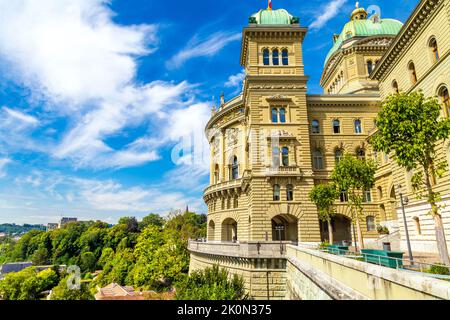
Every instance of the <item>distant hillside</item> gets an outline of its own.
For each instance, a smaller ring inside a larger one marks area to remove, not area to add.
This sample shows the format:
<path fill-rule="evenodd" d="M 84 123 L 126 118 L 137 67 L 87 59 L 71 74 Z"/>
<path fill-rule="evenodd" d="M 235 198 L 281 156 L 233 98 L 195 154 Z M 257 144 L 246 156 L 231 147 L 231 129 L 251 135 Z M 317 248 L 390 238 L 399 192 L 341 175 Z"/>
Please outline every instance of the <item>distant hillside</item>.
<path fill-rule="evenodd" d="M 21 235 L 26 233 L 34 229 L 42 230 L 46 230 L 46 227 L 43 225 L 36 225 L 24 224 L 23 226 L 14 224 L 0 224 L 0 233 L 4 233 L 8 235 Z"/>

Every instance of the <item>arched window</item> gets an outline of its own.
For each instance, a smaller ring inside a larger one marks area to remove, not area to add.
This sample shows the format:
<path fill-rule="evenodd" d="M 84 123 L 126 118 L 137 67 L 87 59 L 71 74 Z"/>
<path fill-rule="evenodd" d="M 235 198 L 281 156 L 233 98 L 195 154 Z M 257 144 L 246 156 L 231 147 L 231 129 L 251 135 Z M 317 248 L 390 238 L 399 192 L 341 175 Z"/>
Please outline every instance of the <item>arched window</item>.
<path fill-rule="evenodd" d="M 413 216 L 413 219 L 415 222 L 417 234 L 420 235 L 422 234 L 421 228 L 420 221 L 419 217 L 415 216 L 414 218 Z"/>
<path fill-rule="evenodd" d="M 354 121 L 355 132 L 356 134 L 360 134 L 362 133 L 362 129 L 361 120 L 358 119 Z"/>
<path fill-rule="evenodd" d="M 221 205 L 221 209 L 224 210 L 225 208 L 225 198 L 222 198 Z"/>
<path fill-rule="evenodd" d="M 286 66 L 287 65 L 289 64 L 288 50 L 287 49 L 283 49 L 282 52 L 282 64 Z"/>
<path fill-rule="evenodd" d="M 392 83 L 392 88 L 394 92 L 394 93 L 398 94 L 399 92 L 399 88 L 398 84 L 396 80 L 395 79 Z"/>
<path fill-rule="evenodd" d="M 287 147 L 283 147 L 282 150 L 282 165 L 285 166 L 289 166 L 289 148 Z"/>
<path fill-rule="evenodd" d="M 272 58 L 273 64 L 274 66 L 278 66 L 279 64 L 279 53 L 278 49 L 274 49 L 272 52 Z"/>
<path fill-rule="evenodd" d="M 446 86 L 442 86 L 438 91 L 438 95 L 440 99 L 442 104 L 444 105 L 447 117 L 448 116 L 450 116 L 450 100 L 449 91 L 447 87 Z"/>
<path fill-rule="evenodd" d="M 383 194 L 382 187 L 380 186 L 377 187 L 377 192 L 378 200 L 380 200 L 380 202 L 383 198 Z"/>
<path fill-rule="evenodd" d="M 280 187 L 277 183 L 275 186 L 274 184 L 273 191 L 273 201 L 280 201 Z"/>
<path fill-rule="evenodd" d="M 234 208 L 238 208 L 239 203 L 238 202 L 238 197 L 235 197 L 234 200 L 233 205 L 234 203 L 233 207 L 234 205 Z"/>
<path fill-rule="evenodd" d="M 435 37 L 432 37 L 429 41 L 429 47 L 431 56 L 433 63 L 435 63 L 440 59 L 439 54 L 437 41 Z"/>
<path fill-rule="evenodd" d="M 356 152 L 356 154 L 357 158 L 361 160 L 365 160 L 365 150 L 361 148 L 358 148 Z"/>
<path fill-rule="evenodd" d="M 279 111 L 280 121 L 282 123 L 286 123 L 286 110 L 285 108 L 281 108 Z"/>
<path fill-rule="evenodd" d="M 276 108 L 272 108 L 271 114 L 272 120 L 273 123 L 277 123 L 278 121 L 278 109 Z"/>
<path fill-rule="evenodd" d="M 323 154 L 321 150 L 320 149 L 316 149 L 313 153 L 313 165 L 314 169 L 319 170 L 325 169 L 324 168 L 324 163 Z"/>
<path fill-rule="evenodd" d="M 229 198 L 231 197 L 227 198 L 227 209 L 230 209 L 231 207 L 231 198 Z"/>
<path fill-rule="evenodd" d="M 280 165 L 280 151 L 278 147 L 274 147 L 272 150 L 272 159 L 273 167 L 278 168 Z"/>
<path fill-rule="evenodd" d="M 315 134 L 319 134 L 320 132 L 320 124 L 318 120 L 313 120 L 312 123 L 312 133 Z"/>
<path fill-rule="evenodd" d="M 263 64 L 265 65 L 269 65 L 270 63 L 270 54 L 269 49 L 264 49 L 263 52 Z"/>
<path fill-rule="evenodd" d="M 340 132 L 340 121 L 336 119 L 334 120 L 333 121 L 333 131 L 335 134 L 339 134 Z"/>
<path fill-rule="evenodd" d="M 367 68 L 369 76 L 372 72 L 373 70 L 373 63 L 370 59 L 367 63 Z"/>
<path fill-rule="evenodd" d="M 239 178 L 239 169 L 238 160 L 236 156 L 233 158 L 232 169 L 232 179 L 235 180 Z"/>
<path fill-rule="evenodd" d="M 375 217 L 373 216 L 368 216 L 367 215 L 366 220 L 367 231 L 375 231 L 376 229 L 375 221 Z"/>
<path fill-rule="evenodd" d="M 293 201 L 294 199 L 294 188 L 292 184 L 288 184 L 286 187 L 286 191 L 287 201 Z"/>
<path fill-rule="evenodd" d="M 335 152 L 335 163 L 338 164 L 341 160 L 343 156 L 343 150 L 339 148 L 340 149 L 336 149 Z"/>
<path fill-rule="evenodd" d="M 408 65 L 408 69 L 410 76 L 411 82 L 414 86 L 417 82 L 417 75 L 415 65 L 411 60 Z"/>

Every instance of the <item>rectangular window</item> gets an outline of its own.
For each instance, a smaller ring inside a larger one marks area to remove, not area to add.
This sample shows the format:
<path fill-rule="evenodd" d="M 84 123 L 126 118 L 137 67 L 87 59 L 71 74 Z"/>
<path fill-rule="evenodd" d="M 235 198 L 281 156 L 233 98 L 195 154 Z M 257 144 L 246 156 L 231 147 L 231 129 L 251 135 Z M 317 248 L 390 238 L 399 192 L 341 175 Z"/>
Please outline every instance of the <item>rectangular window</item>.
<path fill-rule="evenodd" d="M 341 192 L 340 197 L 340 202 L 348 202 L 348 193 L 346 191 L 342 191 L 344 192 Z"/>
<path fill-rule="evenodd" d="M 363 196 L 363 202 L 369 203 L 372 202 L 371 191 L 369 190 L 365 190 Z"/>

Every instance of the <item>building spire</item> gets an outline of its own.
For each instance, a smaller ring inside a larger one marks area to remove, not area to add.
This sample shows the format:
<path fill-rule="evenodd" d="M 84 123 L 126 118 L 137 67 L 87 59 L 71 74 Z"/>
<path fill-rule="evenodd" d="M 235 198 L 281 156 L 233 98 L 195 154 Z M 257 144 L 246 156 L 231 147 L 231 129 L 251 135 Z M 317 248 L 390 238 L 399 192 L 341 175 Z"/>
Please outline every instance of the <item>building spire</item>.
<path fill-rule="evenodd" d="M 357 10 L 359 7 L 359 2 L 356 2 L 355 7 Z"/>
<path fill-rule="evenodd" d="M 268 10 L 272 10 L 273 8 L 272 4 L 272 0 L 268 0 Z"/>

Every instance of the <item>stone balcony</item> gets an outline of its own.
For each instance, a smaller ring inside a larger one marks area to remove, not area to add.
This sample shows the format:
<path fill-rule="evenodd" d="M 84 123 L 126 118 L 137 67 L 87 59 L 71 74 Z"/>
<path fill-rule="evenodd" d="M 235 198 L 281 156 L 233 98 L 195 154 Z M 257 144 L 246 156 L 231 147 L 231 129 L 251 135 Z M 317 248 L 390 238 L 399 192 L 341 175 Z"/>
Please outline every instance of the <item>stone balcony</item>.
<path fill-rule="evenodd" d="M 194 252 L 228 257 L 247 258 L 285 258 L 286 250 L 286 246 L 294 243 L 290 241 L 254 242 L 244 242 L 240 243 L 226 242 L 199 242 L 190 240 L 188 246 L 189 251 Z"/>
<path fill-rule="evenodd" d="M 302 176 L 302 172 L 299 166 L 283 166 L 277 167 L 267 166 L 262 172 L 264 175 L 269 176 L 296 176 L 300 177 Z"/>
<path fill-rule="evenodd" d="M 204 193 L 204 197 L 205 199 L 210 196 L 216 194 L 224 194 L 229 192 L 232 193 L 236 193 L 241 189 L 242 185 L 242 179 L 234 179 L 236 180 L 232 180 L 219 183 L 212 185 L 211 185 L 205 189 Z"/>

